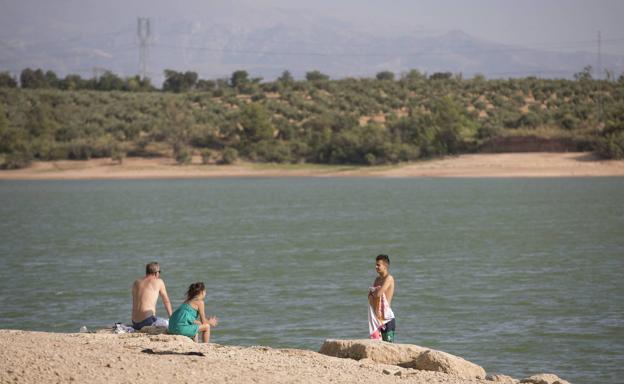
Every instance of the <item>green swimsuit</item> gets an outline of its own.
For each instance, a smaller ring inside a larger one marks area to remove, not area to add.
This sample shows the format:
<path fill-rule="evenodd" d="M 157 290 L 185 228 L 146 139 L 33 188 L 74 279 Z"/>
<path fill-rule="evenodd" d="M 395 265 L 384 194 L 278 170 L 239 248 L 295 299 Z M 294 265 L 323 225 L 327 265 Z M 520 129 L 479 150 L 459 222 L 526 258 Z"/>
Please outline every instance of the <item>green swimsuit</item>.
<path fill-rule="evenodd" d="M 179 308 L 174 311 L 169 320 L 168 333 L 187 336 L 191 338 L 195 337 L 200 326 L 194 322 L 199 318 L 198 310 L 197 310 L 187 303 L 183 303 Z"/>

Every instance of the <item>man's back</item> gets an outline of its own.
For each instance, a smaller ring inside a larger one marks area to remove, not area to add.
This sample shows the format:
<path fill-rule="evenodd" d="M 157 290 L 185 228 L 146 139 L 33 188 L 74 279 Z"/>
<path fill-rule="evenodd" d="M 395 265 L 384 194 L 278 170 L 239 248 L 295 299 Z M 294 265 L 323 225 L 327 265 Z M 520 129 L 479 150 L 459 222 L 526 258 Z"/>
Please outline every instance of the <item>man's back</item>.
<path fill-rule="evenodd" d="M 132 291 L 133 295 L 133 301 L 132 320 L 135 322 L 139 322 L 151 316 L 155 316 L 156 312 L 156 305 L 161 289 L 164 285 L 161 279 L 153 276 L 146 276 L 134 282 Z"/>

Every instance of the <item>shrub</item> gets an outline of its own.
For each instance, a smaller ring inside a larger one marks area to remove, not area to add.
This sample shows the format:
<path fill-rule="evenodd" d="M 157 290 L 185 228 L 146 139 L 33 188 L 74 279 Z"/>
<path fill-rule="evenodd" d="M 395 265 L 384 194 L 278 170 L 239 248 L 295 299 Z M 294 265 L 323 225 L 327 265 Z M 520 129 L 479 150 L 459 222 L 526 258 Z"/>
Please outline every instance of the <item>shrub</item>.
<path fill-rule="evenodd" d="M 19 152 L 13 153 L 6 155 L 4 162 L 0 165 L 0 169 L 17 169 L 24 168 L 30 165 L 32 161 L 32 155 L 28 152 Z"/>
<path fill-rule="evenodd" d="M 387 81 L 393 81 L 395 78 L 395 76 L 393 72 L 389 71 L 384 71 L 377 73 L 376 77 L 378 79 L 376 80 Z"/>
<path fill-rule="evenodd" d="M 218 163 L 223 165 L 232 164 L 237 161 L 238 157 L 238 152 L 235 148 L 228 147 L 223 150 L 221 159 Z"/>
<path fill-rule="evenodd" d="M 329 80 L 329 76 L 320 72 L 321 71 L 315 70 L 313 71 L 307 72 L 305 76 L 307 81 L 311 82 L 320 81 L 325 81 Z"/>
<path fill-rule="evenodd" d="M 188 164 L 192 161 L 192 156 L 188 146 L 180 142 L 176 142 L 173 146 L 173 154 L 175 159 L 178 164 Z"/>
<path fill-rule="evenodd" d="M 90 143 L 83 139 L 78 139 L 71 142 L 67 144 L 67 148 L 68 158 L 74 160 L 87 160 L 92 157 L 93 149 Z"/>
<path fill-rule="evenodd" d="M 624 130 L 608 133 L 604 138 L 599 139 L 596 144 L 596 152 L 599 156 L 610 159 L 624 159 Z"/>
<path fill-rule="evenodd" d="M 569 113 L 567 113 L 560 117 L 560 123 L 562 127 L 563 128 L 567 130 L 573 130 L 577 128 L 580 122 L 578 118 Z"/>
<path fill-rule="evenodd" d="M 376 161 L 376 159 L 375 155 L 371 153 L 368 153 L 364 156 L 364 160 L 366 164 L 371 165 L 375 165 Z"/>
<path fill-rule="evenodd" d="M 204 149 L 201 151 L 202 163 L 203 164 L 209 164 L 210 161 L 212 156 L 212 151 L 209 149 Z"/>
<path fill-rule="evenodd" d="M 126 153 L 121 149 L 119 145 L 114 145 L 111 149 L 111 159 L 119 164 L 122 164 L 125 157 L 126 157 Z"/>
<path fill-rule="evenodd" d="M 253 160 L 268 162 L 284 163 L 291 161 L 291 152 L 288 144 L 281 141 L 263 140 L 253 146 L 251 156 Z"/>
<path fill-rule="evenodd" d="M 502 133 L 503 129 L 500 125 L 492 121 L 486 121 L 478 128 L 476 137 L 479 139 L 487 139 L 492 138 L 498 136 Z"/>

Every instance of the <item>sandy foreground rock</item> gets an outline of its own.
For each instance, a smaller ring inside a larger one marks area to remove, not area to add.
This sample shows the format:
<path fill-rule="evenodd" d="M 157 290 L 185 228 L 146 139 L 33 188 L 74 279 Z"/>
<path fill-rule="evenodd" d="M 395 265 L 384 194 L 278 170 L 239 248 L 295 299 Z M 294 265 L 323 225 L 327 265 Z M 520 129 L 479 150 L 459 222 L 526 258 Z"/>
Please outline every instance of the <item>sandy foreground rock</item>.
<path fill-rule="evenodd" d="M 359 360 L 364 359 L 379 363 L 389 364 L 407 368 L 411 368 L 422 371 L 429 371 L 440 372 L 466 379 L 482 379 L 486 377 L 486 371 L 481 367 L 460 357 L 443 352 L 409 344 L 397 344 L 365 339 L 366 340 L 326 340 L 321 347 L 320 353 L 337 357 L 345 357 Z"/>
<path fill-rule="evenodd" d="M 378 363 L 394 365 L 401 365 L 410 364 L 429 349 L 422 347 L 408 344 L 390 343 L 385 343 L 369 339 L 349 340 L 339 340 L 329 339 L 324 342 L 321 347 L 319 353 L 330 356 L 360 360 L 366 359 Z"/>
<path fill-rule="evenodd" d="M 377 363 L 370 359 L 356 360 L 345 358 L 332 357 L 311 351 L 292 349 L 274 349 L 266 347 L 241 347 L 212 344 L 196 344 L 186 337 L 167 335 L 97 333 L 93 334 L 67 334 L 6 330 L 0 330 L 0 383 L 152 383 L 157 382 L 180 383 L 395 383 L 429 383 L 466 384 L 470 383 L 493 384 L 489 380 L 464 378 L 438 372 L 424 371 Z"/>

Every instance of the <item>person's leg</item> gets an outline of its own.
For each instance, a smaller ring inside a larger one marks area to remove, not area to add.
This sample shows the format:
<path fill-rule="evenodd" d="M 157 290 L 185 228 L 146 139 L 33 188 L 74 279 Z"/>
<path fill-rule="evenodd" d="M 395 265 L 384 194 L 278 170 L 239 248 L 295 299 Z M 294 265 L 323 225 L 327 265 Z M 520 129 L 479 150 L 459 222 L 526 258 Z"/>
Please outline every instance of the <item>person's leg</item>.
<path fill-rule="evenodd" d="M 395 340 L 395 331 L 385 331 L 387 332 L 382 332 L 382 340 L 388 342 L 393 343 Z"/>
<path fill-rule="evenodd" d="M 202 334 L 203 343 L 209 343 L 210 337 L 210 325 L 206 324 L 202 324 L 199 328 L 199 332 L 203 333 Z"/>
<path fill-rule="evenodd" d="M 395 342 L 395 336 L 396 322 L 393 318 L 390 322 L 386 323 L 386 324 L 382 330 L 381 335 L 382 333 L 382 340 L 388 342 Z"/>

